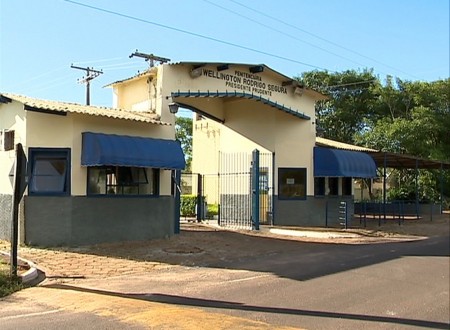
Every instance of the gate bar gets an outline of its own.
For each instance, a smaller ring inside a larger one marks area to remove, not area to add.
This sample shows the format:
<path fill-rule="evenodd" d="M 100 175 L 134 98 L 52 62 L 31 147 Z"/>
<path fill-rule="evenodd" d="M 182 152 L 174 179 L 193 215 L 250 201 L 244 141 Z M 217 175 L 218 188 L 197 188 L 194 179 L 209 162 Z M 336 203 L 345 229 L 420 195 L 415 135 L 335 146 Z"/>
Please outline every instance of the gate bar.
<path fill-rule="evenodd" d="M 260 154 L 259 150 L 255 149 L 252 153 L 252 184 L 252 229 L 259 230 L 260 221 L 259 216 L 260 211 L 259 206 L 260 199 L 259 174 L 260 176 L 259 169 Z"/>

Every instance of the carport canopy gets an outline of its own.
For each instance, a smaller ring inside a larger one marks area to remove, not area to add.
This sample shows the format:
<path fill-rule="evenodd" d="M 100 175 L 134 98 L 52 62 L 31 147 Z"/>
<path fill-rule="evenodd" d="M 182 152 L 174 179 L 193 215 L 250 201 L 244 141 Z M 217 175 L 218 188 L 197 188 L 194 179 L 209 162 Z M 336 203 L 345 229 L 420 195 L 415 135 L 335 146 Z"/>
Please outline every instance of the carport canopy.
<path fill-rule="evenodd" d="M 421 169 L 450 169 L 450 163 L 446 162 L 427 159 L 425 159 L 408 155 L 396 153 L 379 151 L 380 152 L 367 152 L 367 154 L 371 156 L 379 168 L 383 168 L 384 167 L 388 168 L 405 169 L 412 169 L 416 168 Z"/>

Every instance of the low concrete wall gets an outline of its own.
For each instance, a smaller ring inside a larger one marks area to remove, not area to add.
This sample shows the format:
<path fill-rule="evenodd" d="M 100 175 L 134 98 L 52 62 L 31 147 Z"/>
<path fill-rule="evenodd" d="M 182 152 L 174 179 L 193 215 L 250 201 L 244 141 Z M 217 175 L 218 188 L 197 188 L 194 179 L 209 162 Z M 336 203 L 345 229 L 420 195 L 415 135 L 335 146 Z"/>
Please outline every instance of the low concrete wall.
<path fill-rule="evenodd" d="M 387 215 L 398 216 L 402 215 L 405 216 L 429 216 L 441 214 L 441 204 L 426 204 L 410 202 L 398 201 L 388 202 L 384 206 L 383 202 L 362 202 L 355 203 L 355 213 L 360 214 L 368 214 L 373 215 L 384 214 L 385 211 Z"/>
<path fill-rule="evenodd" d="M 174 201 L 172 196 L 163 196 L 156 198 L 116 198 L 75 196 L 71 197 L 25 196 L 25 244 L 40 246 L 77 246 L 108 242 L 143 240 L 166 237 L 174 234 Z"/>
<path fill-rule="evenodd" d="M 247 194 L 246 195 L 232 194 L 220 194 L 220 206 L 221 204 L 220 214 L 221 220 L 226 221 L 235 221 L 248 220 L 251 218 L 252 208 L 251 201 L 251 196 Z"/>
<path fill-rule="evenodd" d="M 3 240 L 8 240 L 8 242 L 11 238 L 11 231 L 12 201 L 12 195 L 1 194 L 0 197 L 0 239 Z"/>
<path fill-rule="evenodd" d="M 354 213 L 354 206 L 352 196 L 324 197 L 320 197 L 308 196 L 306 200 L 280 200 L 275 196 L 274 219 L 274 225 L 283 226 L 316 226 L 323 227 L 327 226 L 332 227 L 342 227 L 339 218 L 339 210 L 340 202 L 344 201 L 347 202 L 347 209 L 348 225 L 351 225 L 351 220 Z"/>

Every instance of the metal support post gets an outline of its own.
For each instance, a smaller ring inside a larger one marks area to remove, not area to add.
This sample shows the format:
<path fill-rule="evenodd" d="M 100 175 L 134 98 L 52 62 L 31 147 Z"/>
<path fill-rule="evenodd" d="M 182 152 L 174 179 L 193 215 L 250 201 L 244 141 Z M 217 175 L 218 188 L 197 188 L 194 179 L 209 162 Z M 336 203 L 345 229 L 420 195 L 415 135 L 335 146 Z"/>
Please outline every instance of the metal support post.
<path fill-rule="evenodd" d="M 252 229 L 259 230 L 260 220 L 259 214 L 260 210 L 259 204 L 260 200 L 259 174 L 259 158 L 260 154 L 259 150 L 255 149 L 252 153 Z"/>
<path fill-rule="evenodd" d="M 383 175 L 383 208 L 384 220 L 386 223 L 386 191 L 387 181 L 386 183 L 387 176 L 386 172 L 387 162 L 387 157 L 385 152 L 384 154 L 384 158 Z M 379 225 L 381 225 L 380 222 Z"/>
<path fill-rule="evenodd" d="M 415 194 L 416 200 L 415 199 L 416 212 L 416 216 L 418 220 L 419 218 L 419 204 L 418 187 L 418 159 L 416 159 L 415 164 Z"/>
<path fill-rule="evenodd" d="M 174 233 L 179 235 L 180 231 L 180 220 L 181 214 L 180 210 L 181 204 L 181 171 L 179 170 L 174 170 L 172 173 L 173 194 L 174 198 Z"/>
<path fill-rule="evenodd" d="M 204 217 L 203 194 L 203 178 L 201 174 L 197 174 L 197 214 L 196 216 L 197 222 L 200 222 Z"/>

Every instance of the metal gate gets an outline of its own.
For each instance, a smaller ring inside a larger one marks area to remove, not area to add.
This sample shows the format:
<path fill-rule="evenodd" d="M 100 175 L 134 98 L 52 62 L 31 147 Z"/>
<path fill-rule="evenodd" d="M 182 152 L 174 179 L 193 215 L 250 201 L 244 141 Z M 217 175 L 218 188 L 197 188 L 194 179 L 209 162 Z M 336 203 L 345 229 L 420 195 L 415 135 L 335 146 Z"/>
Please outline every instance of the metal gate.
<path fill-rule="evenodd" d="M 218 189 L 220 202 L 219 223 L 223 227 L 239 229 L 259 229 L 259 224 L 272 224 L 273 186 L 273 156 L 269 153 L 261 153 L 256 149 L 253 153 L 221 153 L 220 156 Z"/>
<path fill-rule="evenodd" d="M 273 162 L 273 155 L 269 153 L 260 153 L 257 149 L 251 153 L 220 153 L 218 174 L 203 174 L 186 173 L 182 175 L 181 182 L 182 195 L 195 195 L 195 207 L 191 207 L 192 213 L 183 217 L 194 221 L 207 220 L 227 228 L 238 229 L 259 229 L 259 224 L 272 224 L 274 183 Z"/>

